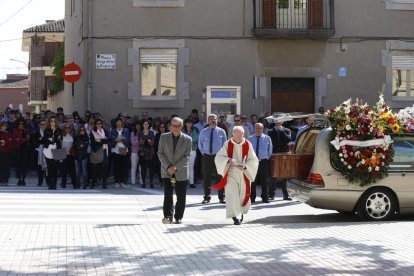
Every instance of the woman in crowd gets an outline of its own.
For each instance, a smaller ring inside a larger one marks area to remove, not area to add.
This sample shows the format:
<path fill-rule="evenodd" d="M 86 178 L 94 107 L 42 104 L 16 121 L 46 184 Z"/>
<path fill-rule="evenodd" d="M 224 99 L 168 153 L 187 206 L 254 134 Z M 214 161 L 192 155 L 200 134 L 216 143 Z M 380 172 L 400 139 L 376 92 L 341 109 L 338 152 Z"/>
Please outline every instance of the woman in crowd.
<path fill-rule="evenodd" d="M 72 127 L 70 124 L 66 123 L 67 124 L 64 124 L 62 144 L 62 148 L 65 148 L 67 156 L 66 157 L 61 164 L 61 180 L 62 178 L 61 186 L 62 188 L 66 188 L 67 180 L 68 173 L 71 179 L 71 182 L 74 187 L 77 186 L 76 181 L 75 160 L 72 148 L 74 140 L 73 131 Z"/>
<path fill-rule="evenodd" d="M 124 128 L 124 124 L 121 118 L 117 118 L 115 122 L 116 127 L 111 130 L 110 136 L 111 150 L 113 158 L 114 172 L 115 187 L 118 188 L 123 187 L 127 187 L 125 183 L 126 183 L 127 177 L 128 155 L 128 151 L 130 134 L 127 128 Z"/>
<path fill-rule="evenodd" d="M 10 174 L 11 164 L 12 146 L 13 142 L 11 133 L 7 130 L 7 123 L 2 121 L 1 123 L 0 121 L 0 185 L 3 185 L 7 187 Z"/>
<path fill-rule="evenodd" d="M 72 188 L 79 189 L 81 185 L 81 175 L 83 179 L 83 187 L 88 187 L 88 164 L 89 156 L 88 152 L 89 142 L 89 137 L 86 130 L 85 126 L 79 126 L 78 130 L 74 140 L 73 147 L 75 151 L 75 159 L 76 181 L 76 185 Z M 94 188 L 94 182 L 91 187 Z"/>
<path fill-rule="evenodd" d="M 33 146 L 34 150 L 35 158 L 36 169 L 37 171 L 38 181 L 37 186 L 42 186 L 45 173 L 47 168 L 46 163 L 44 159 L 43 150 L 44 147 L 43 142 L 43 138 L 45 130 L 46 125 L 46 121 L 45 119 L 41 119 L 39 123 L 39 126 L 35 129 L 34 130 L 31 135 L 31 142 Z M 48 179 L 46 175 L 46 182 L 48 182 Z"/>
<path fill-rule="evenodd" d="M 103 189 L 107 188 L 106 182 L 108 174 L 109 156 L 109 137 L 108 133 L 103 126 L 103 119 L 96 119 L 94 123 L 94 127 L 90 135 L 91 150 L 90 154 L 91 178 L 93 185 L 96 185 L 99 177 L 102 182 Z M 100 162 L 94 162 L 93 164 L 92 156 L 100 151 L 102 151 L 102 157 Z M 86 185 L 82 187 L 86 190 Z"/>
<path fill-rule="evenodd" d="M 18 179 L 17 185 L 22 186 L 26 185 L 25 180 L 26 174 L 26 170 L 29 163 L 30 155 L 29 146 L 30 138 L 30 134 L 29 130 L 25 126 L 25 121 L 22 117 L 16 120 L 16 127 L 14 128 L 12 133 L 13 139 L 14 152 L 15 160 L 16 176 Z"/>
<path fill-rule="evenodd" d="M 189 177 L 189 180 L 190 188 L 196 188 L 195 184 L 194 183 L 194 165 L 196 156 L 196 152 L 198 147 L 198 130 L 197 128 L 193 126 L 193 122 L 191 118 L 187 118 L 184 122 L 184 126 L 182 130 L 183 133 L 191 137 L 192 139 L 192 149 L 190 154 L 189 163 L 187 169 Z"/>
<path fill-rule="evenodd" d="M 131 183 L 132 185 L 136 185 L 137 168 L 139 167 L 139 139 L 139 133 L 141 129 L 141 122 L 139 121 L 135 121 L 133 129 L 130 135 L 131 153 Z M 138 175 L 139 173 L 139 168 L 138 170 Z"/>
<path fill-rule="evenodd" d="M 161 118 L 159 117 L 155 117 L 157 118 L 154 118 L 152 125 L 150 129 L 154 132 L 155 136 L 157 134 L 159 130 L 159 126 L 161 123 Z"/>
<path fill-rule="evenodd" d="M 44 146 L 43 153 L 45 157 L 47 166 L 47 170 L 49 179 L 49 190 L 56 190 L 58 174 L 58 172 L 60 161 L 54 160 L 53 157 L 52 149 L 62 149 L 62 130 L 56 125 L 58 124 L 56 116 L 53 115 L 48 118 L 46 125 L 43 138 L 43 142 Z"/>
<path fill-rule="evenodd" d="M 165 123 L 161 122 L 160 123 L 158 126 L 157 132 L 155 135 L 154 142 L 155 155 L 154 170 L 157 175 L 159 179 L 160 184 L 162 185 L 161 176 L 161 165 L 160 161 L 158 157 L 158 148 L 161 135 L 165 133 L 166 131 L 166 127 Z"/>
<path fill-rule="evenodd" d="M 155 144 L 155 137 L 154 132 L 150 130 L 150 126 L 148 121 L 144 120 L 142 123 L 142 130 L 139 134 L 140 153 L 141 175 L 143 183 L 142 184 L 142 188 L 146 188 L 146 174 L 147 170 L 149 171 L 150 185 L 151 188 L 154 188 L 153 181 L 154 174 L 154 170 L 155 150 L 154 146 Z"/>

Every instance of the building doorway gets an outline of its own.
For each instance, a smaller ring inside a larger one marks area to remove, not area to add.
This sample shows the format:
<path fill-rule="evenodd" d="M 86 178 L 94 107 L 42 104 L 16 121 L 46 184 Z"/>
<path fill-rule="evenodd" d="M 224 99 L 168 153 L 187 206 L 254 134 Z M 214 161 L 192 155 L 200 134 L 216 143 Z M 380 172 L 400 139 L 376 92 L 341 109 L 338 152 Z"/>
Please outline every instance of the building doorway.
<path fill-rule="evenodd" d="M 315 82 L 314 78 L 271 78 L 271 112 L 297 112 L 314 113 L 314 102 L 315 102 L 314 98 L 315 90 L 314 92 Z"/>

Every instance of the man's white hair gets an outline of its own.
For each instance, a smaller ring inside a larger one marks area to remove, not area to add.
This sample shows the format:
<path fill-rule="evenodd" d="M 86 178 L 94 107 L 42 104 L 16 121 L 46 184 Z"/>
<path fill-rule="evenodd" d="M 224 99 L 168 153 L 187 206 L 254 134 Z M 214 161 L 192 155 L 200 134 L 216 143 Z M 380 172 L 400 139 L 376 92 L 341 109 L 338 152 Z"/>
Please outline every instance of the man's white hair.
<path fill-rule="evenodd" d="M 241 126 L 234 126 L 232 131 L 233 133 L 237 130 L 241 132 L 243 135 L 244 133 L 244 128 Z"/>
<path fill-rule="evenodd" d="M 179 117 L 173 117 L 171 121 L 171 124 L 175 123 L 179 123 L 182 127 L 183 125 L 183 119 L 182 119 Z"/>
<path fill-rule="evenodd" d="M 216 119 L 218 118 L 216 114 L 212 113 L 208 115 L 208 118 L 213 117 Z"/>

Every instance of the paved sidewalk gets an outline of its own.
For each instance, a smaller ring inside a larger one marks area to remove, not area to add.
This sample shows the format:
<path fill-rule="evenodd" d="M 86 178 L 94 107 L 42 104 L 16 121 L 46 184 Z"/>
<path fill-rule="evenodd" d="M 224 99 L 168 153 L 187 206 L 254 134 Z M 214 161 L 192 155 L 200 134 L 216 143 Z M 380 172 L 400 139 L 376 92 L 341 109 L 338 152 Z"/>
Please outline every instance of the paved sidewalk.
<path fill-rule="evenodd" d="M 414 223 L 411 217 L 401 217 L 397 221 L 376 223 L 360 222 L 355 216 L 344 216 L 335 212 L 315 209 L 296 202 L 283 201 L 279 198 L 269 204 L 254 204 L 241 227 L 232 225 L 232 221 L 225 218 L 225 208 L 214 196 L 211 204 L 202 206 L 202 188 L 188 189 L 187 206 L 182 225 L 161 225 L 162 211 L 162 189 L 150 189 L 67 190 L 49 191 L 44 187 L 14 187 L 12 183 L 10 187 L 0 187 L 0 275 L 410 275 L 414 274 L 414 259 L 411 254 L 414 243 Z"/>

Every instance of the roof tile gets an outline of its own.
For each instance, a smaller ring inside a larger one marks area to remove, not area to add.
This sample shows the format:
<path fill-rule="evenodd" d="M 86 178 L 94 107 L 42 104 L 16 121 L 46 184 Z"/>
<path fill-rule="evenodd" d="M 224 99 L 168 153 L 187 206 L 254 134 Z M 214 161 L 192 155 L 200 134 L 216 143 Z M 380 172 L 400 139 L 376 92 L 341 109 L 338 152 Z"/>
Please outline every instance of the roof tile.
<path fill-rule="evenodd" d="M 41 25 L 34 26 L 24 30 L 23 32 L 25 33 L 38 32 L 56 32 L 63 33 L 65 29 L 64 19 L 60 19 L 62 20 L 46 20 L 46 23 Z"/>

